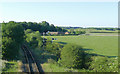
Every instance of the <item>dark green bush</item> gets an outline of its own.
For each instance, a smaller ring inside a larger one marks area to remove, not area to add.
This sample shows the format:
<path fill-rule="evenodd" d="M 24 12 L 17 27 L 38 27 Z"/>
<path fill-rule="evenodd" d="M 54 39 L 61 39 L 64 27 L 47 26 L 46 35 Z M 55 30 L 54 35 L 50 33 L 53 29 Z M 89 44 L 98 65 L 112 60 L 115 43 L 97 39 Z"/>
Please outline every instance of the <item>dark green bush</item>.
<path fill-rule="evenodd" d="M 19 44 L 10 38 L 4 37 L 3 36 L 2 43 L 2 53 L 3 57 L 1 58 L 6 59 L 12 59 L 10 60 L 15 59 L 16 59 L 18 55 L 19 49 Z"/>
<path fill-rule="evenodd" d="M 61 61 L 58 62 L 61 62 L 63 66 L 70 68 L 75 68 L 79 69 L 84 68 L 88 68 L 86 67 L 87 65 L 87 64 L 89 61 L 84 60 L 90 57 L 87 57 L 86 58 L 87 54 L 83 49 L 82 51 L 82 47 L 77 45 L 72 44 L 68 44 L 66 45 L 65 45 L 61 51 Z"/>

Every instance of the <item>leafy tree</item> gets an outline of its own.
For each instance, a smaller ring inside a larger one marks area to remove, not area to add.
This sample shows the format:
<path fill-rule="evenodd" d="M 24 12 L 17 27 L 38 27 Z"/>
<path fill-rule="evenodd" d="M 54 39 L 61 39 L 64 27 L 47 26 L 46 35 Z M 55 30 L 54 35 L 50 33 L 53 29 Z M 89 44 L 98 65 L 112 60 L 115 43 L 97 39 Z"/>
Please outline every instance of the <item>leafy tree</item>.
<path fill-rule="evenodd" d="M 24 27 L 23 29 L 22 25 L 20 25 L 17 23 L 13 21 L 11 21 L 7 23 L 2 23 L 2 43 L 3 41 L 2 46 L 2 54 L 4 59 L 15 59 L 18 55 L 19 53 L 18 52 L 20 48 L 20 46 L 22 43 L 24 39 Z"/>
<path fill-rule="evenodd" d="M 75 31 L 75 34 L 78 34 L 76 35 L 81 34 L 85 34 L 87 32 L 83 31 Z"/>
<path fill-rule="evenodd" d="M 19 24 L 23 26 L 25 30 L 29 28 L 28 27 L 27 22 L 19 22 Z"/>
<path fill-rule="evenodd" d="M 46 32 L 50 30 L 49 27 L 49 23 L 45 21 L 42 21 L 41 26 L 42 24 L 42 28 L 41 28 L 43 32 Z"/>
<path fill-rule="evenodd" d="M 31 33 L 34 32 L 30 29 L 27 29 L 25 32 L 25 34 Z"/>
<path fill-rule="evenodd" d="M 1 58 L 6 59 L 12 59 L 10 60 L 17 58 L 19 52 L 19 48 L 18 43 L 11 39 L 12 38 L 3 37 L 2 42 L 2 53 L 3 57 Z"/>
<path fill-rule="evenodd" d="M 75 32 L 73 28 L 70 29 L 70 34 L 75 34 Z"/>
<path fill-rule="evenodd" d="M 30 46 L 35 47 L 41 47 L 42 45 L 42 39 L 40 34 L 39 31 L 27 33 L 29 30 L 29 29 L 25 31 L 26 35 L 26 42 L 29 43 Z"/>
<path fill-rule="evenodd" d="M 50 27 L 50 31 L 56 32 L 57 30 L 53 24 L 51 24 Z"/>

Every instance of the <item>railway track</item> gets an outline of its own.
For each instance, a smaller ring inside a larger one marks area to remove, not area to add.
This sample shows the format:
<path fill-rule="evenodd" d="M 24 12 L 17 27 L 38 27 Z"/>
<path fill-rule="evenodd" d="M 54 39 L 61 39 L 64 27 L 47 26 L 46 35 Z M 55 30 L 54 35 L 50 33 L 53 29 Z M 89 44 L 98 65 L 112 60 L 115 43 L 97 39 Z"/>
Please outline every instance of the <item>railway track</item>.
<path fill-rule="evenodd" d="M 33 73 L 32 74 L 36 72 L 39 73 L 40 71 L 39 72 L 39 67 L 38 67 L 36 62 L 31 52 L 28 48 L 27 46 L 23 45 L 22 48 L 23 51 L 25 56 L 25 64 L 26 62 L 25 66 L 26 72 L 31 73 L 29 74 Z"/>

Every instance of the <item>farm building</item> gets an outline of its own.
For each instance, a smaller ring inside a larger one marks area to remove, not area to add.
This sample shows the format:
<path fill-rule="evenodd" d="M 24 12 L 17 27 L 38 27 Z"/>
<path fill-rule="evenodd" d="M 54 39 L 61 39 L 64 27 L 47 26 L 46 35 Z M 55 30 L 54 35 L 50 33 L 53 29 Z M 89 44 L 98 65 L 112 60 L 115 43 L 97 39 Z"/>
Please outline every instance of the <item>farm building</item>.
<path fill-rule="evenodd" d="M 49 32 L 49 34 L 54 35 L 58 35 L 60 33 L 56 32 Z"/>
<path fill-rule="evenodd" d="M 70 32 L 53 32 L 47 31 L 49 32 L 46 32 L 46 34 L 55 35 L 63 34 L 62 35 L 66 34 L 70 34 Z"/>
<path fill-rule="evenodd" d="M 66 33 L 62 32 L 49 32 L 49 34 L 53 35 L 64 34 Z"/>
<path fill-rule="evenodd" d="M 65 34 L 71 34 L 69 32 L 65 32 Z"/>

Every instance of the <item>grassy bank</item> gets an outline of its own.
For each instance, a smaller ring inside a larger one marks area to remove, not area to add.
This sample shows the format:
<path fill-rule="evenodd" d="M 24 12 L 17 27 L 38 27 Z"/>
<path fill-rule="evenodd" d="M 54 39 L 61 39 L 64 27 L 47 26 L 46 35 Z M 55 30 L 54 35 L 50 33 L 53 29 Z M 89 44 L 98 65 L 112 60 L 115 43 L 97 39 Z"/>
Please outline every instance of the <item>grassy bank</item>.
<path fill-rule="evenodd" d="M 4 73 L 8 72 L 6 73 L 11 72 L 22 72 L 21 68 L 22 64 L 22 59 L 23 61 L 24 57 L 22 50 L 20 50 L 19 53 L 19 57 L 17 59 L 13 60 L 1 60 L 2 62 L 2 70 L 1 68 L 2 72 L 6 72 Z"/>
<path fill-rule="evenodd" d="M 57 58 L 55 55 L 49 52 L 41 50 L 41 48 L 34 48 L 36 49 L 32 49 L 30 50 L 34 53 L 36 60 L 39 60 L 39 64 L 41 67 L 41 72 L 90 72 L 91 71 L 92 73 L 92 70 L 79 69 L 67 68 L 60 65 L 59 64 L 56 60 Z"/>
<path fill-rule="evenodd" d="M 5 63 L 1 66 L 5 67 L 1 70 L 4 72 L 18 72 L 18 62 L 16 61 L 7 61 L 2 63 Z"/>

